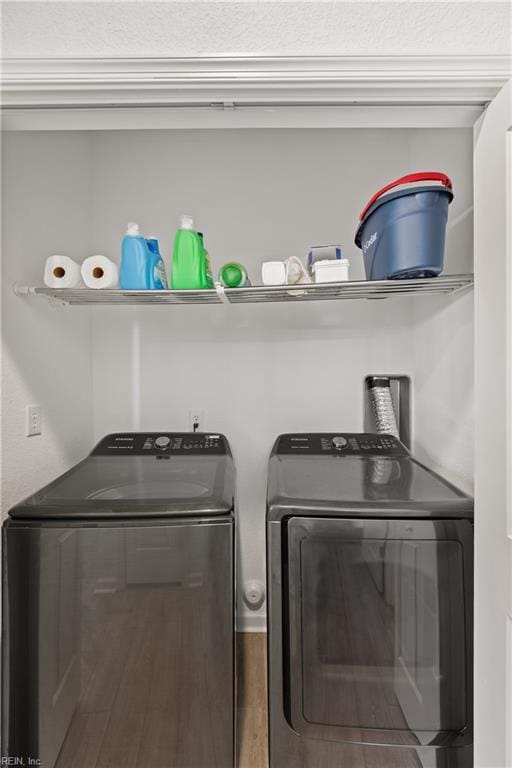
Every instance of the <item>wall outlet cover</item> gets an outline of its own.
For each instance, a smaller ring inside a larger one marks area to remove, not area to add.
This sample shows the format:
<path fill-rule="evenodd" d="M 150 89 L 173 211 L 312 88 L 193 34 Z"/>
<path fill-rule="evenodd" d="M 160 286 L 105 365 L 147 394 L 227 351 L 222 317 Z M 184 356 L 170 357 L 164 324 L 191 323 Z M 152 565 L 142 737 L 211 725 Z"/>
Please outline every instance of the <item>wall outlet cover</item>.
<path fill-rule="evenodd" d="M 189 410 L 189 430 L 192 432 L 200 432 L 204 431 L 205 415 L 204 410 L 195 409 Z"/>
<path fill-rule="evenodd" d="M 42 431 L 41 416 L 41 406 L 37 405 L 27 405 L 25 410 L 26 422 L 26 437 L 31 436 L 40 435 Z"/>

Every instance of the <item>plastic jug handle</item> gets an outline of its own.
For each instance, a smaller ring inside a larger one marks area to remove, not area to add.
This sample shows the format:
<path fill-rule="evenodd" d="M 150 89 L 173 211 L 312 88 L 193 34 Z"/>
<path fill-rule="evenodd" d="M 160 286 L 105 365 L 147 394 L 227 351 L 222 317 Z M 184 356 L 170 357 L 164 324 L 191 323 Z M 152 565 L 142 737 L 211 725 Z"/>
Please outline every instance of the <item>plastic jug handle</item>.
<path fill-rule="evenodd" d="M 408 183 L 427 181 L 438 181 L 451 190 L 453 186 L 451 180 L 446 174 L 438 172 L 432 172 L 426 171 L 406 175 L 388 184 L 375 193 L 373 197 L 369 201 L 362 211 L 359 216 L 360 222 L 364 218 L 370 208 L 382 194 L 397 186 Z"/>

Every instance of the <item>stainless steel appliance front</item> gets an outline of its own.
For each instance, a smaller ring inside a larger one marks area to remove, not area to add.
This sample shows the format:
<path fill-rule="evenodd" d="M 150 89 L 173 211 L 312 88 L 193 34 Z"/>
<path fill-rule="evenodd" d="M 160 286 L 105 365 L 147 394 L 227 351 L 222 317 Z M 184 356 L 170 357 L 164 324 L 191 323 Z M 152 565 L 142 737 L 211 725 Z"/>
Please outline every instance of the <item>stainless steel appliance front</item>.
<path fill-rule="evenodd" d="M 14 509 L 3 527 L 3 677 L 2 754 L 9 764 L 38 765 L 44 768 L 183 768 L 234 768 L 234 470 L 229 449 L 222 437 L 190 437 L 190 445 L 174 436 L 120 435 L 107 438 L 85 461 Z"/>
<path fill-rule="evenodd" d="M 269 608 L 269 727 L 271 768 L 367 768 L 469 768 L 472 764 L 472 606 L 473 530 L 470 499 L 407 456 L 354 456 L 337 461 L 326 440 L 314 438 L 319 446 L 309 458 L 302 438 L 283 441 L 283 452 L 275 451 L 271 459 L 267 521 Z"/>
<path fill-rule="evenodd" d="M 11 758 L 24 758 L 24 765 L 40 765 L 46 768 L 70 766 L 169 768 L 185 765 L 204 768 L 233 766 L 233 521 L 165 521 L 137 525 L 124 523 L 75 526 L 11 522 L 4 531 L 6 648 L 4 711 L 4 751 Z"/>

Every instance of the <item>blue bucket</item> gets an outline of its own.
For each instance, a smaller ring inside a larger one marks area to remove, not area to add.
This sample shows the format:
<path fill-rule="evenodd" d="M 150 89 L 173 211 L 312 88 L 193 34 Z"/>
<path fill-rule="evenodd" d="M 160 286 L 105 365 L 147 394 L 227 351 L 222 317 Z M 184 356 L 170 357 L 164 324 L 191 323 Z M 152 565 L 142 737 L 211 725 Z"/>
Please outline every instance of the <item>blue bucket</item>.
<path fill-rule="evenodd" d="M 446 228 L 449 205 L 453 199 L 452 182 L 445 174 L 434 172 L 423 172 L 404 176 L 389 184 L 374 195 L 360 215 L 360 224 L 354 241 L 363 252 L 367 280 L 405 279 L 435 277 L 443 271 Z M 440 181 L 443 186 L 418 186 L 385 194 L 396 186 L 420 181 Z"/>

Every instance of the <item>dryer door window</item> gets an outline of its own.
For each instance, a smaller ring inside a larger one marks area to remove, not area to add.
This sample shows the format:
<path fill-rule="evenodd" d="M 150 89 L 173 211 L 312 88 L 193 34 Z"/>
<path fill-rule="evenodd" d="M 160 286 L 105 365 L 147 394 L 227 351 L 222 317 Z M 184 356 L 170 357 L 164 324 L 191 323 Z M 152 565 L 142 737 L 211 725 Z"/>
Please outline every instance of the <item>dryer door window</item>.
<path fill-rule="evenodd" d="M 469 722 L 470 682 L 468 675 L 470 649 L 468 589 L 464 574 L 470 572 L 471 526 L 467 521 L 341 520 L 293 518 L 287 523 L 289 644 L 288 685 L 289 718 L 295 730 L 306 735 L 367 742 L 414 744 L 459 738 Z"/>

